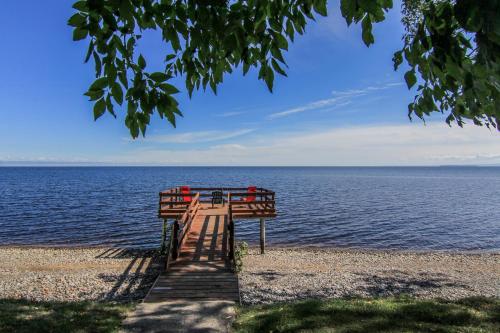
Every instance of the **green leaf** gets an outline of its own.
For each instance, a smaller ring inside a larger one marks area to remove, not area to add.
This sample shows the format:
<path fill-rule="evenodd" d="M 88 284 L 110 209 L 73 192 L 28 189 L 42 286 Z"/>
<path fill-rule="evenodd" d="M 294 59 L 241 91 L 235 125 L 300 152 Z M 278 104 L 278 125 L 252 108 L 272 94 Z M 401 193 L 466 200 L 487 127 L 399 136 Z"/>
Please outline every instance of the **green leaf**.
<path fill-rule="evenodd" d="M 111 90 L 113 97 L 118 104 L 121 105 L 122 105 L 123 101 L 123 92 L 122 88 L 119 83 L 115 82 L 111 85 Z"/>
<path fill-rule="evenodd" d="M 72 7 L 73 8 L 80 11 L 87 11 L 88 9 L 87 5 L 87 1 L 78 1 L 74 3 Z"/>
<path fill-rule="evenodd" d="M 313 6 L 315 11 L 319 14 L 323 16 L 327 16 L 327 13 L 326 0 L 315 0 Z"/>
<path fill-rule="evenodd" d="M 127 56 L 127 51 L 121 39 L 116 35 L 114 35 L 113 38 L 113 43 L 118 50 L 119 50 L 121 54 L 125 57 Z"/>
<path fill-rule="evenodd" d="M 128 89 L 128 81 L 127 76 L 125 71 L 121 71 L 120 73 L 119 71 L 118 77 L 123 86 L 127 89 Z"/>
<path fill-rule="evenodd" d="M 106 105 L 108 112 L 112 114 L 114 118 L 116 118 L 116 114 L 115 114 L 113 105 L 109 93 L 106 98 Z"/>
<path fill-rule="evenodd" d="M 99 56 L 97 52 L 94 51 L 93 54 L 95 65 L 95 70 L 96 76 L 100 76 L 101 74 L 102 68 L 102 64 Z"/>
<path fill-rule="evenodd" d="M 75 27 L 82 27 L 86 22 L 86 17 L 83 15 L 79 13 L 75 14 L 68 20 L 68 25 Z"/>
<path fill-rule="evenodd" d="M 366 46 L 370 47 L 369 46 L 374 43 L 374 37 L 372 33 L 372 25 L 370 17 L 370 15 L 366 15 L 362 22 L 362 38 Z"/>
<path fill-rule="evenodd" d="M 271 93 L 273 91 L 274 75 L 274 71 L 268 66 L 266 66 L 265 72 L 265 76 L 264 78 L 268 88 Z"/>
<path fill-rule="evenodd" d="M 284 36 L 278 33 L 277 33 L 273 35 L 275 36 L 275 39 L 277 44 L 280 49 L 288 50 L 288 42 Z"/>
<path fill-rule="evenodd" d="M 397 70 L 399 66 L 400 66 L 403 61 L 403 56 L 402 58 L 403 51 L 397 51 L 399 52 L 395 52 L 393 57 L 394 69 L 395 70 Z"/>
<path fill-rule="evenodd" d="M 278 62 L 274 59 L 272 59 L 272 66 L 276 72 L 286 77 L 287 75 L 285 71 L 279 66 Z"/>
<path fill-rule="evenodd" d="M 94 49 L 94 43 L 92 39 L 91 42 L 90 41 L 86 56 L 84 60 L 84 63 L 87 63 L 89 61 L 90 57 L 91 56 Z"/>
<path fill-rule="evenodd" d="M 93 110 L 94 116 L 94 120 L 96 120 L 104 114 L 106 110 L 106 103 L 104 98 L 100 98 L 95 104 Z"/>
<path fill-rule="evenodd" d="M 94 101 L 100 99 L 104 94 L 104 90 L 93 90 L 95 91 L 89 90 L 84 95 L 88 96 L 90 101 Z"/>
<path fill-rule="evenodd" d="M 101 90 L 108 86 L 108 81 L 107 77 L 102 77 L 97 79 L 96 79 L 89 88 L 90 92 L 91 91 Z"/>
<path fill-rule="evenodd" d="M 167 80 L 168 80 L 169 76 L 164 73 L 160 72 L 155 72 L 151 74 L 150 73 L 150 78 L 155 81 L 158 82 L 163 82 Z"/>
<path fill-rule="evenodd" d="M 81 40 L 86 38 L 88 34 L 88 30 L 87 29 L 79 28 L 80 27 L 73 29 L 73 41 L 76 41 Z"/>
<path fill-rule="evenodd" d="M 415 74 L 414 70 L 410 70 L 405 73 L 404 77 L 408 87 L 408 89 L 411 89 L 415 84 L 417 80 Z"/>
<path fill-rule="evenodd" d="M 143 54 L 140 54 L 138 60 L 138 64 L 141 69 L 145 69 L 146 67 L 146 62 L 143 56 L 141 55 Z"/>
<path fill-rule="evenodd" d="M 176 120 L 174 112 L 170 111 L 172 110 L 167 110 L 169 111 L 165 114 L 167 118 L 167 119 L 171 124 L 175 129 L 176 127 Z"/>
<path fill-rule="evenodd" d="M 356 15 L 357 1 L 353 0 L 341 0 L 341 11 L 342 15 L 346 20 L 346 21 L 349 26 L 352 22 L 355 15 Z"/>
<path fill-rule="evenodd" d="M 159 85 L 160 89 L 164 91 L 165 93 L 169 94 L 169 95 L 178 93 L 179 91 L 176 87 L 170 84 L 166 83 L 163 83 Z"/>
<path fill-rule="evenodd" d="M 176 55 L 174 54 L 170 54 L 166 56 L 165 61 L 166 62 L 168 62 L 176 57 Z"/>

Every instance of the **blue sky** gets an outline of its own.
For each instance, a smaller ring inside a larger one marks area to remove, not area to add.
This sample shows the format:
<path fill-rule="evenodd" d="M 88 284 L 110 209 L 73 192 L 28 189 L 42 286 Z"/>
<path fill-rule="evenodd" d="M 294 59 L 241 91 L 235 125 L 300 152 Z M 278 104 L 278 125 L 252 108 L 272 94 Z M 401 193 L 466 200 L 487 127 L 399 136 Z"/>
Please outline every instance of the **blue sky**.
<path fill-rule="evenodd" d="M 257 80 L 257 72 L 251 72 L 244 78 L 239 68 L 224 80 L 216 96 L 210 91 L 199 91 L 189 100 L 182 81 L 176 81 L 182 89 L 178 97 L 185 117 L 178 120 L 177 129 L 155 116 L 145 138 L 131 140 L 123 121 L 125 112 L 119 112 L 117 120 L 107 114 L 94 123 L 91 104 L 83 94 L 93 79 L 93 64 L 84 64 L 83 59 L 87 46 L 86 42 L 73 43 L 66 21 L 72 15 L 71 1 L 50 0 L 40 1 L 6 1 L 0 13 L 2 37 L 0 96 L 0 164 L 62 163 L 168 165 L 430 165 L 453 164 L 500 164 L 500 134 L 470 125 L 463 129 L 447 127 L 439 114 L 430 118 L 425 126 L 420 120 L 408 121 L 406 107 L 414 95 L 404 84 L 402 71 L 393 72 L 392 54 L 401 47 L 402 26 L 397 2 L 385 22 L 375 26 L 375 44 L 368 48 L 362 43 L 359 26 L 347 27 L 340 15 L 337 1 L 329 2 L 329 16 L 308 25 L 306 34 L 297 38 L 286 55 L 289 66 L 287 78 L 277 77 L 273 94 L 269 93 L 264 83 Z M 165 49 L 155 34 L 148 34 L 141 42 L 141 49 L 147 56 L 149 70 L 161 69 Z"/>

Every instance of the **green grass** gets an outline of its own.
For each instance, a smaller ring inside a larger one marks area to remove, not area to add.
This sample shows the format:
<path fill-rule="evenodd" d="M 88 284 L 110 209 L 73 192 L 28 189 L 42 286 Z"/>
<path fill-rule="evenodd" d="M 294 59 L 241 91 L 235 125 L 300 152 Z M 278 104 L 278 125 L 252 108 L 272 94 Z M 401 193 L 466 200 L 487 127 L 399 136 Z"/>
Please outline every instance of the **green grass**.
<path fill-rule="evenodd" d="M 470 298 L 457 301 L 431 300 L 418 300 L 411 298 L 381 298 L 379 299 L 352 299 L 314 300 L 258 306 L 242 307 L 238 308 L 238 316 L 234 324 L 234 330 L 239 333 L 262 332 L 433 332 L 500 332 L 500 299 L 484 298 Z"/>
<path fill-rule="evenodd" d="M 132 308 L 134 304 L 123 304 L 100 302 L 34 302 L 22 300 L 1 299 L 0 302 L 0 333 L 14 332 L 39 333 L 48 332 L 55 333 L 59 332 L 63 333 L 76 332 L 116 332 L 120 328 L 121 322 L 125 316 L 126 312 Z"/>

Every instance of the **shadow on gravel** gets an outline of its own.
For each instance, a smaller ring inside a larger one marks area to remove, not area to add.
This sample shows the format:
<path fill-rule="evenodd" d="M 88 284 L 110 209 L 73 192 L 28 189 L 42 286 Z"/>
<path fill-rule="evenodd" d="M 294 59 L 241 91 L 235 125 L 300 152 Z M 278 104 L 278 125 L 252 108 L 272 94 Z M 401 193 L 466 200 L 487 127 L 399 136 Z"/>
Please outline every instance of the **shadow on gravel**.
<path fill-rule="evenodd" d="M 105 300 L 128 301 L 140 300 L 144 298 L 162 269 L 162 263 L 163 257 L 159 254 L 157 250 L 148 250 L 126 249 L 113 248 L 107 250 L 95 257 L 102 259 L 131 259 L 125 270 L 120 274 L 101 274 L 99 277 L 107 282 L 114 282 L 113 287 L 101 297 Z"/>
<path fill-rule="evenodd" d="M 18 333 L 31 333 L 35 332 L 40 333 L 49 332 L 53 333 L 82 332 L 116 332 L 119 328 L 126 312 L 132 308 L 131 304 L 121 304 L 105 302 L 39 302 L 22 300 L 0 299 L 0 332 L 5 333 L 15 332 Z"/>
<path fill-rule="evenodd" d="M 467 291 L 474 290 L 469 286 L 450 279 L 446 274 L 436 273 L 430 274 L 424 272 L 410 275 L 403 271 L 395 270 L 386 271 L 381 275 L 377 275 L 362 273 L 355 273 L 358 278 L 354 285 L 346 289 L 339 286 L 334 285 L 327 287 L 322 287 L 321 283 L 317 285 L 304 285 L 300 288 L 292 289 L 281 288 L 278 283 L 280 278 L 287 275 L 270 270 L 267 271 L 246 273 L 247 274 L 260 277 L 267 282 L 274 282 L 274 287 L 264 283 L 258 284 L 254 283 L 240 290 L 243 304 L 270 303 L 277 301 L 287 301 L 309 299 L 309 298 L 324 299 L 335 297 L 372 297 L 417 296 L 434 292 L 444 288 L 467 290 Z M 298 277 L 301 273 L 293 273 Z"/>
<path fill-rule="evenodd" d="M 445 274 L 437 274 L 419 273 L 417 277 L 408 274 L 402 271 L 393 270 L 386 272 L 389 275 L 384 276 L 373 275 L 361 273 L 356 274 L 361 277 L 364 285 L 357 288 L 357 291 L 372 297 L 383 296 L 416 295 L 418 292 L 445 288 L 458 288 L 470 290 L 469 286 L 450 280 Z"/>
<path fill-rule="evenodd" d="M 270 305 L 246 307 L 240 309 L 238 318 L 235 324 L 235 332 L 299 332 L 308 331 L 365 332 L 470 332 L 497 332 L 500 324 L 500 303 L 497 299 L 476 297 L 456 301 L 434 300 L 418 300 L 411 298 L 386 298 L 364 299 L 360 298 L 327 300 L 312 300 L 290 303 L 281 303 Z"/>

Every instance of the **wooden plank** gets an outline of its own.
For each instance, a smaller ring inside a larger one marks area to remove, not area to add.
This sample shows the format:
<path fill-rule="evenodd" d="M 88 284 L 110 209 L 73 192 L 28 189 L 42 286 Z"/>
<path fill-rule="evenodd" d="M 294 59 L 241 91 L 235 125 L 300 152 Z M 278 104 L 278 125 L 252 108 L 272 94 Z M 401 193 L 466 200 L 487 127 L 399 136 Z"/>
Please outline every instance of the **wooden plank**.
<path fill-rule="evenodd" d="M 225 282 L 223 283 L 210 284 L 204 283 L 201 285 L 186 284 L 184 285 L 162 284 L 158 284 L 153 287 L 151 291 L 168 290 L 178 290 L 187 291 L 191 290 L 206 291 L 227 290 L 238 291 L 239 287 L 238 283 L 231 282 L 233 283 Z M 159 287 L 161 289 L 155 289 Z"/>
<path fill-rule="evenodd" d="M 227 271 L 207 272 L 193 272 L 189 274 L 189 278 L 199 278 L 197 277 L 204 278 L 221 277 L 235 277 L 234 273 L 233 273 L 228 270 Z M 166 277 L 164 278 L 173 277 L 178 277 L 187 276 L 184 274 L 179 272 L 173 271 L 168 271 L 167 273 L 163 273 L 160 277 L 161 278 Z"/>
<path fill-rule="evenodd" d="M 159 280 L 157 285 L 166 286 L 182 286 L 191 285 L 203 287 L 204 286 L 237 286 L 238 284 L 236 280 L 226 279 L 215 279 L 213 278 L 211 279 L 208 278 L 203 280 L 199 279 L 193 279 L 171 280 Z"/>
<path fill-rule="evenodd" d="M 226 292 L 220 291 L 195 290 L 159 290 L 157 291 L 153 289 L 151 296 L 178 297 L 215 297 L 234 296 L 238 295 L 238 291 L 231 290 Z"/>
<path fill-rule="evenodd" d="M 183 301 L 216 301 L 225 300 L 230 301 L 239 302 L 239 295 L 235 295 L 231 296 L 226 296 L 222 298 L 220 297 L 215 297 L 211 296 L 207 297 L 168 297 L 168 298 L 160 296 L 161 297 L 149 297 L 143 301 L 146 303 L 153 303 L 162 302 L 166 300 L 166 299 L 170 300 Z"/>

